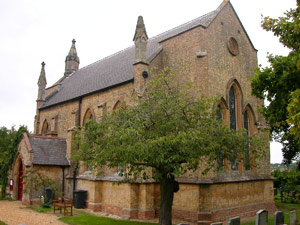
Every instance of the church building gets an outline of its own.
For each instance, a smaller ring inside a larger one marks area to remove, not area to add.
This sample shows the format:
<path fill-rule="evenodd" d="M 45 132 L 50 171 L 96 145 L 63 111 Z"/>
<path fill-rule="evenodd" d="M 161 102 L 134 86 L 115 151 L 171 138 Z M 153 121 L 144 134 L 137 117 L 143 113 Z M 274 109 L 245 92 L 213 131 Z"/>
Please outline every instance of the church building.
<path fill-rule="evenodd" d="M 80 69 L 80 61 L 76 49 L 76 40 L 72 41 L 71 48 L 65 60 L 65 70 L 63 75 L 56 83 L 47 87 L 45 63 L 43 61 L 38 83 L 37 106 L 34 125 L 34 134 L 27 137 L 25 133 L 13 165 L 11 176 L 15 185 L 11 193 L 13 198 L 28 204 L 38 201 L 40 193 L 33 190 L 24 193 L 23 179 L 22 175 L 28 170 L 33 168 L 46 175 L 55 181 L 60 193 L 72 198 L 74 189 L 87 191 L 87 207 L 95 211 L 101 211 L 129 218 L 149 219 L 158 217 L 160 194 L 159 183 L 152 181 L 115 185 L 121 178 L 115 170 L 106 170 L 101 176 L 90 170 L 88 165 L 74 163 L 72 156 L 77 147 L 73 140 L 75 128 L 81 126 L 90 119 L 100 122 L 105 110 L 114 110 L 123 102 L 129 103 L 135 95 L 142 95 L 144 86 L 151 74 L 168 67 L 183 78 L 193 82 L 200 92 L 219 99 L 218 105 L 219 111 L 218 116 L 233 129 L 247 129 L 248 135 L 268 133 L 267 127 L 264 119 L 257 109 L 264 102 L 252 96 L 249 78 L 254 74 L 253 70 L 257 67 L 257 52 L 230 1 L 224 0 L 216 10 L 151 38 L 148 38 L 143 18 L 139 17 L 137 22 L 136 31 L 132 31 L 134 45 Z M 276 209 L 273 199 L 273 180 L 270 174 L 270 147 L 266 143 L 265 152 L 262 158 L 254 159 L 251 149 L 249 153 L 234 164 L 225 159 L 222 161 L 223 171 L 216 173 L 210 173 L 204 176 L 200 171 L 176 178 L 181 189 L 174 195 L 173 210 L 173 217 L 192 222 L 211 221 L 209 222 L 223 221 L 239 215 L 242 219 L 254 216 L 259 209 L 266 209 L 272 214 Z"/>

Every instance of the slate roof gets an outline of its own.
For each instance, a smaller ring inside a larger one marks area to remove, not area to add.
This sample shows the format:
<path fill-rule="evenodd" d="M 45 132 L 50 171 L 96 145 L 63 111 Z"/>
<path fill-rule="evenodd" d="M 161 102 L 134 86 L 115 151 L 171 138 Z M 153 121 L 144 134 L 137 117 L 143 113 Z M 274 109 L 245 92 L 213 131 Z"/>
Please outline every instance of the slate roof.
<path fill-rule="evenodd" d="M 33 152 L 33 164 L 38 165 L 42 165 L 63 166 L 70 166 L 70 162 L 67 158 L 66 153 L 67 144 L 65 139 L 56 138 L 44 137 L 32 136 L 28 138 Z"/>
<path fill-rule="evenodd" d="M 84 96 L 102 90 L 134 80 L 133 79 L 133 65 L 135 58 L 135 47 L 131 45 L 131 47 L 107 57 L 74 72 L 62 81 L 59 90 L 49 96 L 40 108 L 41 109 L 45 108 Z M 201 26 L 205 28 L 211 23 L 225 5 L 232 3 L 224 1 L 216 10 L 177 27 L 167 31 L 148 40 L 147 53 L 148 60 L 151 61 L 162 49 L 160 43 L 170 38 L 185 32 L 196 27 Z"/>

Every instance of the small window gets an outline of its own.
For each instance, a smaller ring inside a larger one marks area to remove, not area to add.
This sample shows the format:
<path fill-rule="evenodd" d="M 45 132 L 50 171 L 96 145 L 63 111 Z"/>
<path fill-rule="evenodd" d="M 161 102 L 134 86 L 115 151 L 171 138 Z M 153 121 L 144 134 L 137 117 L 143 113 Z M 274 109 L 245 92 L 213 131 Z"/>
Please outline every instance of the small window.
<path fill-rule="evenodd" d="M 50 132 L 50 126 L 48 122 L 46 121 L 48 120 L 45 120 L 42 127 L 42 135 L 45 136 Z"/>

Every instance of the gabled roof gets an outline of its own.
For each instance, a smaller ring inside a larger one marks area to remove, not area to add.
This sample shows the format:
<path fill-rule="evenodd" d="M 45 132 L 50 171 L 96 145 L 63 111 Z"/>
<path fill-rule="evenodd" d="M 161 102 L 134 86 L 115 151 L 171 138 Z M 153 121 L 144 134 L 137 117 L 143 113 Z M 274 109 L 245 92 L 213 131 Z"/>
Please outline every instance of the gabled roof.
<path fill-rule="evenodd" d="M 61 81 L 61 85 L 60 89 L 47 98 L 44 103 L 40 108 L 41 109 L 45 108 L 68 101 L 103 90 L 122 84 L 133 81 L 133 65 L 135 58 L 135 46 L 130 47 L 80 69 Z M 167 31 L 148 40 L 147 51 L 147 57 L 149 61 L 152 61 L 159 53 L 162 49 L 160 43 L 175 36 L 179 35 L 198 26 L 201 26 L 206 29 L 223 8 L 226 4 L 230 4 L 230 2 L 224 1 L 216 10 L 209 13 L 184 24 Z"/>
<path fill-rule="evenodd" d="M 46 137 L 36 136 L 31 136 L 28 138 L 30 145 L 31 146 L 27 146 L 28 150 L 32 151 L 33 153 L 33 164 L 36 165 L 41 165 L 62 166 L 70 166 L 70 163 L 66 155 L 66 147 L 67 147 L 65 139 L 57 138 Z"/>

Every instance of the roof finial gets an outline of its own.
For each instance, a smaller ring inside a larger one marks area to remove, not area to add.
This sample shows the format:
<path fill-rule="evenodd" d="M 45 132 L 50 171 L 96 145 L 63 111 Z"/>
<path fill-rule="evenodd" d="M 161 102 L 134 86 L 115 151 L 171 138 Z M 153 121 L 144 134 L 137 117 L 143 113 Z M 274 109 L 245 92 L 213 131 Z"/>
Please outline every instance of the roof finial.
<path fill-rule="evenodd" d="M 38 96 L 37 101 L 44 101 L 45 99 L 45 89 L 47 84 L 45 70 L 45 63 L 44 60 L 41 64 L 42 66 L 41 71 L 38 82 Z"/>
<path fill-rule="evenodd" d="M 142 62 L 147 63 L 147 47 L 148 37 L 146 31 L 146 30 L 142 15 L 141 17 L 140 15 L 137 22 L 135 34 L 133 40 L 135 43 L 136 56 L 135 57 L 135 63 Z"/>
<path fill-rule="evenodd" d="M 74 38 L 72 41 L 72 45 L 66 58 L 65 63 L 65 71 L 64 75 L 67 76 L 71 74 L 73 72 L 78 70 L 79 66 L 79 58 L 77 54 L 76 47 L 75 45 L 76 41 Z"/>

